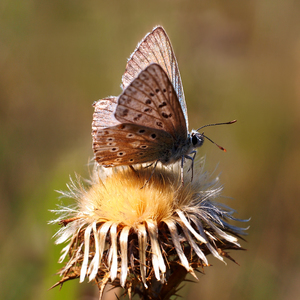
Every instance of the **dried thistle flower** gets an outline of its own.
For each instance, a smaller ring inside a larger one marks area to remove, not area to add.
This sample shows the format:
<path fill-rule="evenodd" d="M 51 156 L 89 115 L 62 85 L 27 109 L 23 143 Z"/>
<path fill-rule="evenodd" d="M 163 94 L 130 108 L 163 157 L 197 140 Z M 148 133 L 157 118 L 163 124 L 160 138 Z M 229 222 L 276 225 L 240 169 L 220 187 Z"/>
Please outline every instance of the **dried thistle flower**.
<path fill-rule="evenodd" d="M 233 217 L 234 210 L 214 201 L 219 195 L 222 189 L 217 178 L 211 181 L 201 167 L 191 183 L 188 179 L 182 187 L 179 172 L 157 167 L 149 183 L 141 189 L 152 171 L 146 168 L 140 168 L 137 173 L 128 167 L 111 169 L 95 168 L 92 175 L 92 179 L 84 184 L 83 180 L 77 175 L 76 181 L 71 180 L 68 192 L 62 192 L 63 196 L 74 198 L 77 202 L 74 207 L 61 207 L 54 211 L 60 217 L 50 223 L 59 223 L 65 225 L 56 234 L 58 244 L 69 242 L 63 250 L 59 262 L 63 262 L 67 257 L 67 264 L 58 272 L 62 279 L 52 287 L 78 277 L 81 283 L 87 276 L 89 281 L 95 281 L 99 287 L 101 300 L 104 288 L 110 282 L 114 287 L 121 286 L 129 296 L 137 294 L 143 299 L 168 299 L 175 294 L 178 286 L 189 272 L 196 278 L 194 271 L 209 265 L 206 255 L 211 254 L 223 262 L 223 257 L 232 258 L 223 250 L 230 249 L 241 249 L 237 238 L 244 234 L 245 228 L 236 227 L 229 224 L 228 220 L 243 221 Z"/>

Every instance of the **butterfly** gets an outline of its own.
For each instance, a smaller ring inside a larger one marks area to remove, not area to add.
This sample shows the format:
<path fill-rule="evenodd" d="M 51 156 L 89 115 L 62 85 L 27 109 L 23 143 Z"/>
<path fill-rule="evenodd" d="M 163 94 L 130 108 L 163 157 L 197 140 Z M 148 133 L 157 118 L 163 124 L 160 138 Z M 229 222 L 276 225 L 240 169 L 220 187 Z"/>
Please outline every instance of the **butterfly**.
<path fill-rule="evenodd" d="M 190 159 L 192 163 L 191 168 L 193 172 L 193 164 L 196 153 L 196 149 L 202 145 L 206 136 L 198 131 L 201 127 L 197 130 L 188 131 L 188 123 L 187 108 L 178 66 L 170 40 L 162 26 L 157 26 L 143 38 L 128 60 L 125 72 L 122 78 L 122 85 L 123 91 L 119 97 L 112 96 L 96 101 L 93 105 L 95 110 L 93 116 L 92 131 L 94 156 L 98 164 L 107 167 L 147 163 L 151 162 L 155 163 L 153 171 L 158 162 L 167 165 L 181 160 L 181 178 L 183 183 L 183 166 L 185 159 Z M 217 125 L 226 123 L 218 123 L 205 126 Z M 232 124 L 232 121 L 225 124 Z"/>

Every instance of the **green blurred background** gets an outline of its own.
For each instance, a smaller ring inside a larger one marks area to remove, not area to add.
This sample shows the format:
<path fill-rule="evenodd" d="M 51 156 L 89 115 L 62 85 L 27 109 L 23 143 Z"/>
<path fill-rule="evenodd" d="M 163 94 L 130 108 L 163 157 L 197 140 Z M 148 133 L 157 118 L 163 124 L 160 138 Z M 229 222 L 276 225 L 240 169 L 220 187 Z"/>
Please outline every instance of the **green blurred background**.
<path fill-rule="evenodd" d="M 57 203 L 61 203 L 55 190 L 62 190 L 74 171 L 88 178 L 88 163 L 92 156 L 91 140 L 92 102 L 100 98 L 121 93 L 120 84 L 127 59 L 138 43 L 155 25 L 162 24 L 170 37 L 178 60 L 187 101 L 191 129 L 208 123 L 238 120 L 235 125 L 205 129 L 205 134 L 227 149 L 226 155 L 208 142 L 198 151 L 199 155 L 206 155 L 206 170 L 221 172 L 221 181 L 225 187 L 223 194 L 234 199 L 220 199 L 238 211 L 237 218 L 251 218 L 248 240 L 241 245 L 249 250 L 230 253 L 241 265 L 230 262 L 226 265 L 211 256 L 208 261 L 214 266 L 205 269 L 206 275 L 199 275 L 199 284 L 187 283 L 180 293 L 186 299 L 296 299 L 300 293 L 299 187 L 300 71 L 300 2 L 291 0 L 231 1 L 218 0 L 204 1 L 140 1 L 136 0 L 124 1 L 19 1 L 1 0 L 0 7 L 0 221 L 0 299 L 97 299 L 94 286 L 76 281 L 66 283 L 62 289 L 47 290 L 60 278 L 54 274 L 62 266 L 57 263 L 62 245 L 55 246 L 52 236 L 59 227 L 46 224 L 54 216 L 47 210 L 55 208 Z M 65 199 L 64 204 L 73 202 Z"/>

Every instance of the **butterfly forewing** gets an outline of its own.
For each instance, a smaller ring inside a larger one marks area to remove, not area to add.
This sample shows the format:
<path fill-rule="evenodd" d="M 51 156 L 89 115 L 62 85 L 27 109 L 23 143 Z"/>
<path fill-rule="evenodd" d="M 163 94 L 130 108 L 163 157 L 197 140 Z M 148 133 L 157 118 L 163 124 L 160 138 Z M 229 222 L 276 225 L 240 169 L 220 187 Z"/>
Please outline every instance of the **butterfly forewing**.
<path fill-rule="evenodd" d="M 104 128 L 117 125 L 121 123 L 115 119 L 114 114 L 117 105 L 118 99 L 118 97 L 111 96 L 94 102 L 93 104 L 94 110 L 92 128 L 94 130 L 100 128 Z"/>
<path fill-rule="evenodd" d="M 158 25 L 153 31 L 146 35 L 144 39 L 139 44 L 136 49 L 132 54 L 128 61 L 125 72 L 122 78 L 122 85 L 124 89 L 131 83 L 133 79 L 137 77 L 139 73 L 152 63 L 156 63 L 160 65 L 168 75 L 173 85 L 182 109 L 185 119 L 186 127 L 188 127 L 187 109 L 183 89 L 177 61 L 170 41 L 166 33 L 162 27 Z"/>
<path fill-rule="evenodd" d="M 149 162 L 158 160 L 158 159 L 169 155 L 168 149 L 171 149 L 173 145 L 173 137 L 165 131 L 153 129 L 146 127 L 133 124 L 121 124 L 116 126 L 97 130 L 97 137 L 94 141 L 93 147 L 96 161 L 101 165 L 107 166 L 128 165 Z"/>
<path fill-rule="evenodd" d="M 134 79 L 119 97 L 118 104 L 116 108 L 115 117 L 120 123 L 129 123 L 144 126 L 155 129 L 165 131 L 171 135 L 175 141 L 184 142 L 187 137 L 187 130 L 184 116 L 174 88 L 167 75 L 160 65 L 156 64 L 151 64 Z"/>

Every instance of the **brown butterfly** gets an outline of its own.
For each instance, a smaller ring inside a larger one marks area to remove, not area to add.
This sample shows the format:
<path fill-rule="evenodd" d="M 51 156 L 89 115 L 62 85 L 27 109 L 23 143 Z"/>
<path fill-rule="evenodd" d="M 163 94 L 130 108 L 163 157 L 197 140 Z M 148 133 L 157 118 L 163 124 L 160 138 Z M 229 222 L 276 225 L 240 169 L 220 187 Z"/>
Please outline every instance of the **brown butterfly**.
<path fill-rule="evenodd" d="M 93 104 L 95 109 L 92 126 L 93 146 L 95 159 L 99 164 L 107 167 L 111 166 L 130 165 L 155 162 L 155 167 L 158 162 L 166 165 L 173 163 L 181 159 L 181 177 L 183 181 L 183 165 L 185 158 L 192 160 L 192 168 L 196 152 L 195 148 L 200 147 L 203 143 L 205 136 L 197 131 L 204 127 L 222 124 L 230 124 L 236 121 L 224 123 L 210 124 L 202 127 L 197 130 L 188 131 L 188 122 L 187 109 L 178 66 L 169 38 L 162 27 L 158 26 L 141 41 L 129 59 L 122 80 L 123 93 L 118 97 L 109 97 L 98 101 Z M 220 149 L 225 149 L 217 145 Z"/>

